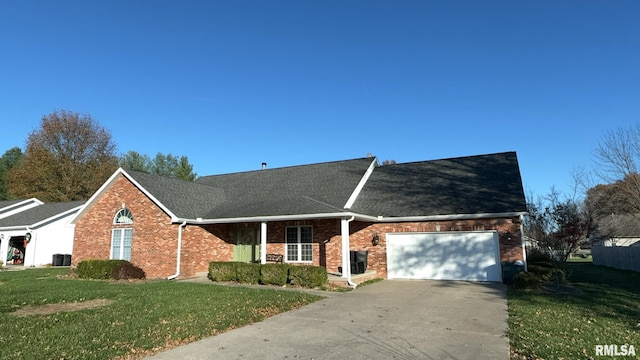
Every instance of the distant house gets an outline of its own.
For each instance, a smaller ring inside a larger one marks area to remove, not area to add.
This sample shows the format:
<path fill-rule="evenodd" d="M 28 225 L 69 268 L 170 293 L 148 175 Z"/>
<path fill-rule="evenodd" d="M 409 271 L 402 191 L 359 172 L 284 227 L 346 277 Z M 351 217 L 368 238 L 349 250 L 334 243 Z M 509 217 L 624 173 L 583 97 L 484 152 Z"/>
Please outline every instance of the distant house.
<path fill-rule="evenodd" d="M 623 246 L 636 246 L 640 247 L 640 214 L 612 214 L 609 216 L 605 216 L 598 220 L 599 239 L 598 244 L 604 246 L 610 247 Z"/>
<path fill-rule="evenodd" d="M 380 166 L 374 157 L 209 176 L 190 182 L 122 169 L 117 170 L 87 202 L 71 221 L 75 226 L 72 267 L 87 258 L 125 259 L 144 269 L 149 278 L 187 278 L 206 271 L 210 261 L 243 261 L 264 263 L 280 258 L 286 263 L 322 266 L 350 282 L 352 273 L 368 270 L 383 278 L 442 279 L 501 281 L 501 261 L 525 260 L 520 217 L 527 212 L 516 152 L 502 153 Z"/>
<path fill-rule="evenodd" d="M 29 200 L 19 201 L 15 204 L 29 204 L 18 211 L 14 211 L 7 216 L 0 218 L 0 250 L 2 265 L 13 264 L 28 266 L 40 266 L 52 263 L 53 254 L 63 254 L 71 255 L 73 244 L 73 228 L 68 222 L 85 202 L 70 202 L 45 204 L 35 198 Z M 0 202 L 1 207 L 4 202 Z"/>

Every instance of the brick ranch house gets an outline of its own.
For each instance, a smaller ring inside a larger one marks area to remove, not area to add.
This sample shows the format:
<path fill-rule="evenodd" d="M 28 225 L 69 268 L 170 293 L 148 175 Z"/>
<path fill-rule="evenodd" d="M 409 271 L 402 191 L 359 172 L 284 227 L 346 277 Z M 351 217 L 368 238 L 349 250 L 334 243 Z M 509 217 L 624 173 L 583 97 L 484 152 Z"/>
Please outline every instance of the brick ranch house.
<path fill-rule="evenodd" d="M 143 269 L 149 278 L 187 278 L 206 271 L 210 261 L 252 261 L 266 263 L 272 254 L 281 255 L 284 263 L 322 265 L 330 273 L 338 273 L 350 283 L 352 272 L 360 272 L 362 264 L 353 268 L 354 251 L 366 251 L 366 269 L 383 278 L 443 279 L 501 281 L 501 261 L 525 260 L 521 220 L 526 211 L 525 200 L 516 152 L 493 154 L 379 166 L 376 157 L 269 169 L 201 177 L 191 182 L 134 171 L 118 169 L 86 203 L 71 221 L 75 226 L 72 267 L 86 259 L 126 259 Z"/>

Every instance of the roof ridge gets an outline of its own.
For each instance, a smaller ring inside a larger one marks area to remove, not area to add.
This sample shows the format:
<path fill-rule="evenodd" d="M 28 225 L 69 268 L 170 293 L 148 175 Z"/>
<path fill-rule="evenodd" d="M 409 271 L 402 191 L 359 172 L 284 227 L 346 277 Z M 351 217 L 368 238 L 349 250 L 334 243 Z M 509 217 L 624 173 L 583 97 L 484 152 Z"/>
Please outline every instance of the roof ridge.
<path fill-rule="evenodd" d="M 196 181 L 203 178 L 208 178 L 218 176 L 226 176 L 230 175 L 243 174 L 273 171 L 276 170 L 283 170 L 304 167 L 318 166 L 323 165 L 332 164 L 336 164 L 354 161 L 369 159 L 373 160 L 375 157 L 363 157 L 359 158 L 347 159 L 343 160 L 329 161 L 307 164 L 303 164 L 284 166 L 280 167 L 260 169 L 241 171 L 232 172 L 228 173 L 214 174 L 197 177 Z"/>
<path fill-rule="evenodd" d="M 408 165 L 413 164 L 433 162 L 442 161 L 447 161 L 465 159 L 471 159 L 476 158 L 493 156 L 511 154 L 516 154 L 516 151 L 502 151 L 504 152 L 499 152 L 482 154 L 466 156 L 459 156 L 443 158 L 424 160 L 412 161 L 400 163 L 386 165 L 382 165 L 382 167 L 400 165 Z"/>

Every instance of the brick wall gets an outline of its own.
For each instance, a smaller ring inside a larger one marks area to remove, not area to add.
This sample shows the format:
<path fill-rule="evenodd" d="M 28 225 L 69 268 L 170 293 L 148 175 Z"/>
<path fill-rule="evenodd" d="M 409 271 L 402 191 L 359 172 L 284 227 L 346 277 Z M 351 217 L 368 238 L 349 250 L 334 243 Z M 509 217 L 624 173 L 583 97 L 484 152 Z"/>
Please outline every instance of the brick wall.
<path fill-rule="evenodd" d="M 508 261 L 523 260 L 520 233 L 520 222 L 517 218 L 508 218 L 455 221 L 423 222 L 391 223 L 370 223 L 354 221 L 350 223 L 350 250 L 368 250 L 368 268 L 376 270 L 378 276 L 386 277 L 386 233 L 418 232 L 457 231 L 490 230 L 497 230 L 499 234 L 500 251 L 501 261 Z M 287 226 L 300 226 L 307 225 L 313 227 L 313 265 L 325 266 L 328 272 L 338 272 L 338 268 L 342 266 L 342 252 L 340 228 L 340 220 L 334 219 L 275 222 L 268 223 L 267 232 L 267 253 L 285 254 L 285 230 Z M 377 232 L 381 240 L 377 246 L 372 245 L 372 238 Z M 259 228 L 259 224 L 239 224 L 235 226 L 254 226 Z M 508 231 L 510 235 L 508 239 L 504 231 Z"/>
<path fill-rule="evenodd" d="M 145 270 L 148 278 L 163 278 L 173 275 L 176 270 L 176 256 L 179 225 L 171 223 L 171 218 L 124 177 L 120 176 L 106 191 L 102 193 L 78 220 L 76 224 L 72 266 L 76 266 L 80 261 L 93 258 L 108 259 L 110 255 L 112 229 L 118 227 L 133 228 L 133 237 L 131 262 Z M 368 268 L 377 270 L 377 276 L 386 277 L 386 233 L 487 230 L 499 231 L 501 261 L 523 260 L 521 242 L 519 218 L 451 221 L 391 223 L 371 223 L 354 221 L 350 223 L 350 250 L 368 250 Z M 195 226 L 186 224 L 182 233 L 181 277 L 193 277 L 199 272 L 206 272 L 210 261 L 233 261 L 234 234 L 239 227 L 260 227 L 260 223 L 244 223 Z M 334 219 L 270 222 L 267 226 L 267 253 L 285 254 L 285 237 L 286 227 L 308 225 L 313 226 L 313 265 L 324 266 L 330 272 L 338 272 L 338 268 L 342 266 L 340 220 Z M 114 215 L 124 206 L 132 212 L 134 220 L 132 225 L 113 225 Z M 372 239 L 376 232 L 380 238 L 380 244 L 374 247 Z M 505 231 L 510 233 L 509 240 Z"/>
<path fill-rule="evenodd" d="M 183 232 L 183 237 L 181 265 L 181 273 L 180 277 L 186 278 L 193 277 L 198 273 L 208 271 L 209 262 L 214 261 L 233 261 L 233 245 L 234 225 L 230 224 L 217 224 L 201 226 L 187 225 Z"/>
<path fill-rule="evenodd" d="M 131 254 L 131 262 L 144 269 L 149 278 L 157 278 L 169 276 L 175 272 L 176 262 L 177 226 L 170 223 L 170 217 L 157 206 L 124 177 L 120 175 L 112 185 L 95 200 L 92 205 L 76 222 L 73 251 L 72 266 L 76 266 L 81 261 L 87 259 L 109 259 L 110 255 L 112 228 L 133 228 L 133 236 Z M 133 224 L 125 225 L 114 225 L 113 221 L 116 214 L 123 206 L 130 210 L 133 216 Z"/>
<path fill-rule="evenodd" d="M 176 274 L 176 266 L 179 224 L 171 224 L 171 217 L 160 208 L 123 176 L 119 176 L 111 186 L 96 199 L 90 208 L 76 221 L 72 266 L 76 266 L 81 261 L 87 259 L 109 259 L 110 255 L 112 228 L 133 228 L 133 233 L 131 262 L 144 270 L 148 278 L 163 278 Z M 198 272 L 207 271 L 209 262 L 214 259 L 232 261 L 232 244 L 221 239 L 232 239 L 232 225 L 222 225 L 196 226 L 186 225 L 182 231 L 182 251 L 180 277 L 193 277 Z M 134 221 L 132 225 L 113 225 L 114 216 L 124 206 L 131 211 Z"/>

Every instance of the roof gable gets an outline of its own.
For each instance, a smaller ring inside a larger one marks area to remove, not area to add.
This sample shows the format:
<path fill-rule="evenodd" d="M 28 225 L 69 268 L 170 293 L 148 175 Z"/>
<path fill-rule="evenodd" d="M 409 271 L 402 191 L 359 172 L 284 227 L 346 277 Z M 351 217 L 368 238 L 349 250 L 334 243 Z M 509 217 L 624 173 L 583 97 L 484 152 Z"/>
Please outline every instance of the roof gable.
<path fill-rule="evenodd" d="M 376 160 L 372 158 L 357 159 L 261 170 L 203 177 L 196 182 L 224 190 L 225 201 L 212 207 L 206 218 L 229 218 L 288 215 L 301 215 L 346 212 L 345 206 L 358 187 L 367 171 Z"/>

